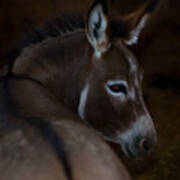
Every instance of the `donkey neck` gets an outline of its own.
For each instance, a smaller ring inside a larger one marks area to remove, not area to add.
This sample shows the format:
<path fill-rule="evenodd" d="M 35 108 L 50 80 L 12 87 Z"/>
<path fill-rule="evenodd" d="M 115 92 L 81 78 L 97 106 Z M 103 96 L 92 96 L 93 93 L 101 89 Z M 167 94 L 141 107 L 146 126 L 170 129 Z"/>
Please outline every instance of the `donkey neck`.
<path fill-rule="evenodd" d="M 21 55 L 16 61 L 13 68 L 13 74 L 21 76 L 29 77 L 38 81 L 54 96 L 59 100 L 59 102 L 65 105 L 69 108 L 76 112 L 79 100 L 80 93 L 85 83 L 90 70 L 91 62 L 90 60 L 93 53 L 93 50 L 89 44 L 87 40 L 83 31 L 79 32 L 75 32 L 71 34 L 67 35 L 63 37 L 51 38 L 46 40 L 41 43 L 27 48 L 23 51 Z"/>

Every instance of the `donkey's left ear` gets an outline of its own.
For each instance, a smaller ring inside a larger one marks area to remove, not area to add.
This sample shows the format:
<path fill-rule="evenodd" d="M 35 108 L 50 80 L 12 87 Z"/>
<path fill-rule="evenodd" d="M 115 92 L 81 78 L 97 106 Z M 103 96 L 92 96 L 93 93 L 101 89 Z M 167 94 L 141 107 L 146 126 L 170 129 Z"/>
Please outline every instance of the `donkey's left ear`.
<path fill-rule="evenodd" d="M 90 9 L 87 20 L 86 27 L 86 35 L 88 39 L 88 40 L 94 49 L 97 56 L 99 56 L 108 49 L 109 45 L 109 40 L 107 35 L 108 21 L 107 15 L 108 15 L 107 5 L 105 0 L 95 0 L 95 1 Z"/>
<path fill-rule="evenodd" d="M 123 41 L 128 45 L 132 45 L 137 43 L 138 41 L 139 35 L 141 31 L 144 27 L 146 23 L 149 19 L 154 10 L 156 9 L 158 5 L 160 0 L 146 0 L 146 2 L 142 7 L 135 11 L 136 12 L 131 13 L 125 17 L 124 16 L 124 20 L 128 25 L 129 33 L 129 37 L 125 40 Z"/>

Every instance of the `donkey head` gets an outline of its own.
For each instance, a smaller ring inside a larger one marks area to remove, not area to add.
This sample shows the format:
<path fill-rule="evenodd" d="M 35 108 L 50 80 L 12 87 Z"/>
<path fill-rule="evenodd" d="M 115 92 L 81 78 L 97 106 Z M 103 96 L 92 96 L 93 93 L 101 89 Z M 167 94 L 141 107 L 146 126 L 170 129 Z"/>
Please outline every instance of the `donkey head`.
<path fill-rule="evenodd" d="M 95 1 L 90 10 L 87 21 L 86 28 L 86 35 L 89 42 L 93 48 L 92 63 L 92 67 L 87 80 L 82 91 L 81 92 L 78 110 L 80 116 L 87 124 L 95 129 L 106 139 L 113 142 L 121 144 L 124 151 L 129 157 L 139 158 L 148 154 L 151 152 L 157 141 L 156 133 L 153 122 L 144 102 L 142 93 L 141 84 L 143 76 L 142 71 L 133 54 L 128 49 L 125 45 L 131 45 L 137 42 L 139 34 L 156 5 L 157 0 L 151 0 L 137 11 L 125 17 L 122 17 L 110 20 L 108 16 L 108 9 L 105 1 L 101 0 L 102 1 Z"/>

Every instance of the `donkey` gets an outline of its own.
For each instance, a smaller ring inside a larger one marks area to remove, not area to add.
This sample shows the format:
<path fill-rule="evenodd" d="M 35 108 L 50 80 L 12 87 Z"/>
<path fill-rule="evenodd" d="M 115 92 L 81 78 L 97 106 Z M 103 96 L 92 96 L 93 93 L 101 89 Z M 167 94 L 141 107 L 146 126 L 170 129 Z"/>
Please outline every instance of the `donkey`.
<path fill-rule="evenodd" d="M 95 0 L 90 9 L 88 14 L 86 23 L 77 25 L 80 20 L 73 23 L 58 23 L 51 26 L 52 31 L 46 30 L 43 35 L 39 37 L 41 42 L 26 47 L 15 61 L 7 79 L 7 86 L 6 90 L 15 110 L 25 118 L 32 118 L 51 119 L 53 122 L 61 119 L 67 119 L 69 113 L 62 113 L 62 107 L 78 115 L 79 119 L 86 124 L 106 140 L 116 143 L 121 144 L 123 150 L 126 155 L 131 158 L 141 158 L 151 153 L 157 142 L 157 137 L 155 128 L 153 122 L 144 102 L 142 93 L 141 84 L 143 77 L 142 70 L 135 57 L 127 46 L 137 43 L 139 34 L 152 13 L 157 7 L 157 0 L 149 0 L 138 10 L 123 17 L 110 17 L 108 7 L 105 0 Z"/>

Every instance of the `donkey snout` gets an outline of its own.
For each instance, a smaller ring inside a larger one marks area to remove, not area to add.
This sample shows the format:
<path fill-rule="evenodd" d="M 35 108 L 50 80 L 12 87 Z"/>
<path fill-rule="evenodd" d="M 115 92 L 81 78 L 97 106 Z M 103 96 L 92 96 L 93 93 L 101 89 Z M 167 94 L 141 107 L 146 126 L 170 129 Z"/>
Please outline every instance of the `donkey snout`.
<path fill-rule="evenodd" d="M 155 128 L 151 118 L 149 117 L 151 116 L 142 116 L 132 127 L 132 128 L 127 131 L 120 136 L 120 141 L 124 151 L 128 157 L 129 156 L 130 158 L 139 159 L 140 159 L 148 155 L 154 150 L 155 146 L 157 143 L 157 136 Z"/>
<path fill-rule="evenodd" d="M 151 143 L 147 138 L 143 138 L 139 143 L 140 150 L 145 153 L 148 153 L 150 151 L 151 147 Z"/>
<path fill-rule="evenodd" d="M 157 143 L 157 139 L 156 138 L 152 139 L 154 138 L 144 137 L 137 137 L 135 141 L 134 149 L 135 153 L 137 156 L 138 157 L 142 157 L 148 155 L 152 152 L 154 148 Z"/>
<path fill-rule="evenodd" d="M 135 159 L 140 159 L 148 155 L 150 155 L 150 154 L 154 149 L 154 148 L 157 143 L 157 139 L 155 137 L 153 140 L 153 138 L 138 136 L 130 143 L 126 143 L 123 148 L 124 150 L 128 156 L 129 157 Z"/>

